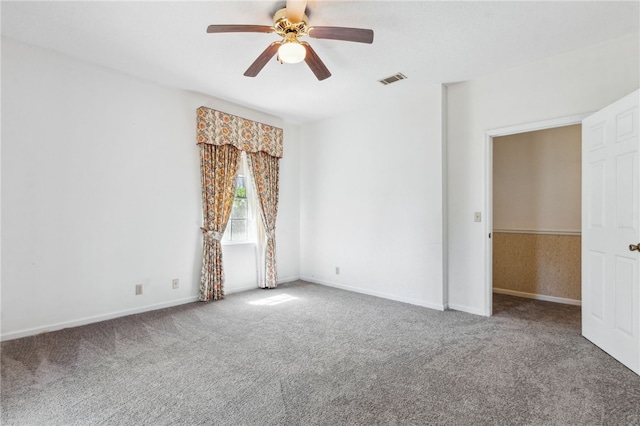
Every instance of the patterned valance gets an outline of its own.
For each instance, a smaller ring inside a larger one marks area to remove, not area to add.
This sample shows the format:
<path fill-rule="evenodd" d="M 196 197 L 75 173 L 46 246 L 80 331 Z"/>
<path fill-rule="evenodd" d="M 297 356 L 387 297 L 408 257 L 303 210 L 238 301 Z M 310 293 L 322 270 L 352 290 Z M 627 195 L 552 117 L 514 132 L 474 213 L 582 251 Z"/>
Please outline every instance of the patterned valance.
<path fill-rule="evenodd" d="M 197 111 L 197 144 L 224 145 L 230 144 L 243 151 L 250 152 L 264 152 L 274 157 L 281 158 L 283 154 L 283 133 L 282 129 L 204 107 L 200 107 Z"/>

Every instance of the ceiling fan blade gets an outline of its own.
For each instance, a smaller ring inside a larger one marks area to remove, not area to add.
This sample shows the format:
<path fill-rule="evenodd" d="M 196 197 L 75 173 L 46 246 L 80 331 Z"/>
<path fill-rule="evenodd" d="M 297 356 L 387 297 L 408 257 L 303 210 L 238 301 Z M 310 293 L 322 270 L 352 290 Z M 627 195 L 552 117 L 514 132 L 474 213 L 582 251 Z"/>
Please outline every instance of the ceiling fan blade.
<path fill-rule="evenodd" d="M 207 33 L 220 33 L 243 32 L 249 32 L 270 33 L 274 31 L 273 27 L 262 25 L 235 25 L 209 25 L 207 29 Z"/>
<path fill-rule="evenodd" d="M 305 61 L 317 78 L 317 79 L 321 81 L 331 76 L 330 72 L 316 53 L 313 49 L 309 44 L 305 42 L 300 43 L 305 47 L 306 51 Z"/>
<path fill-rule="evenodd" d="M 287 19 L 292 23 L 297 23 L 302 21 L 305 12 L 307 0 L 286 0 L 286 9 Z"/>
<path fill-rule="evenodd" d="M 245 72 L 244 75 L 248 77 L 255 77 L 262 69 L 266 64 L 276 53 L 282 42 L 277 41 L 270 44 L 258 57 L 250 66 Z"/>
<path fill-rule="evenodd" d="M 373 30 L 369 29 L 352 28 L 342 27 L 334 27 L 323 26 L 319 27 L 311 27 L 309 30 L 309 36 L 313 38 L 322 39 L 328 39 L 366 43 L 370 44 L 373 42 L 374 34 Z"/>

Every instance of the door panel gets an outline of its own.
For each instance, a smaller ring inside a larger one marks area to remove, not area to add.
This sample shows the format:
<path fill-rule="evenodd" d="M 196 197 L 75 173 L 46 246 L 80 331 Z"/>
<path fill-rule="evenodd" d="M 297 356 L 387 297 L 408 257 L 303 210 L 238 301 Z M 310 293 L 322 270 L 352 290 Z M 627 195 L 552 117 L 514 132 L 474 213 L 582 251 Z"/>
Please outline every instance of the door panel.
<path fill-rule="evenodd" d="M 616 257 L 616 265 L 615 318 L 615 328 L 625 333 L 631 337 L 633 336 L 633 289 L 632 284 L 635 279 L 636 262 L 627 258 L 620 257 Z"/>
<path fill-rule="evenodd" d="M 604 199 L 605 173 L 605 161 L 596 161 L 586 166 L 591 168 L 591 184 L 588 190 L 589 194 L 588 201 L 589 201 L 587 209 L 588 213 L 587 222 L 589 229 L 603 228 L 604 224 L 605 208 Z"/>
<path fill-rule="evenodd" d="M 640 244 L 640 213 L 639 209 L 640 177 L 638 158 L 640 148 L 638 111 L 640 102 L 640 91 L 637 91 L 583 120 L 583 166 L 582 283 L 583 310 L 582 321 L 583 335 L 636 373 L 640 374 L 640 251 L 630 251 L 629 244 Z"/>
<path fill-rule="evenodd" d="M 631 153 L 632 154 L 621 155 L 617 157 L 616 162 L 616 226 L 619 229 L 624 229 L 633 230 L 637 225 L 637 220 L 634 202 L 634 173 L 637 168 L 635 164 L 635 159 L 637 154 Z"/>
<path fill-rule="evenodd" d="M 585 259 L 589 269 L 589 272 L 587 276 L 589 289 L 588 292 L 592 297 L 588 301 L 588 305 L 590 309 L 589 314 L 599 321 L 603 321 L 604 311 L 604 286 L 605 280 L 604 273 L 605 269 L 604 264 L 604 253 L 594 251 L 590 251 L 589 256 Z M 583 306 L 587 306 L 586 302 L 583 294 Z"/>

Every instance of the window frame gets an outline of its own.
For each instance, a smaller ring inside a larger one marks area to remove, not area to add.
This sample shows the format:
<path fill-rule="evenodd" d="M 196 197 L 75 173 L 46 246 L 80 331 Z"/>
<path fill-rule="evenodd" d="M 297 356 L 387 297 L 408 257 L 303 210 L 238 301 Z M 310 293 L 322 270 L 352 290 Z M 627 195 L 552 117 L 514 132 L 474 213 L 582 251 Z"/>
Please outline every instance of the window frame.
<path fill-rule="evenodd" d="M 240 166 L 236 176 L 236 188 L 234 191 L 234 203 L 236 199 L 237 181 L 237 176 L 243 176 L 244 180 L 245 197 L 238 197 L 246 200 L 247 206 L 247 215 L 246 222 L 247 238 L 243 240 L 231 240 L 231 221 L 240 219 L 232 219 L 230 214 L 221 243 L 223 245 L 234 245 L 257 244 L 256 204 L 255 195 L 253 189 L 253 183 L 245 152 L 241 152 Z"/>

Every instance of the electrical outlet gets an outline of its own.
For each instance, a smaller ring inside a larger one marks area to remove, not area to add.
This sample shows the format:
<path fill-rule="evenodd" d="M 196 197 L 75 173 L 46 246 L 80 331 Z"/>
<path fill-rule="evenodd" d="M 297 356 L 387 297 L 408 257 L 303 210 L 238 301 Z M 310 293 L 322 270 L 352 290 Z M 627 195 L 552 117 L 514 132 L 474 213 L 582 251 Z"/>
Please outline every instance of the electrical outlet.
<path fill-rule="evenodd" d="M 172 280 L 172 288 L 174 289 L 178 289 L 179 287 L 179 279 L 177 278 Z"/>
<path fill-rule="evenodd" d="M 143 285 L 141 284 L 136 284 L 135 289 L 135 293 L 136 295 L 140 295 L 143 294 Z"/>
<path fill-rule="evenodd" d="M 335 269 L 335 274 L 338 275 L 340 274 L 340 267 L 337 266 Z"/>
<path fill-rule="evenodd" d="M 474 222 L 481 222 L 481 212 L 474 212 Z"/>

